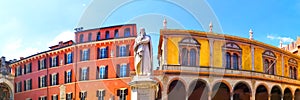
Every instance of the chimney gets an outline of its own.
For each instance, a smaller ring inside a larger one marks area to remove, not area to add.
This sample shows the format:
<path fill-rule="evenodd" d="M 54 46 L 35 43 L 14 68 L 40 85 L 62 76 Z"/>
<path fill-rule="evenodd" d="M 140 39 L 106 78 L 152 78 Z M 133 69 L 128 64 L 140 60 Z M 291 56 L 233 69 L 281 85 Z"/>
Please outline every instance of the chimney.
<path fill-rule="evenodd" d="M 5 65 L 5 63 L 6 61 L 4 56 L 1 57 L 1 62 L 4 67 Z"/>
<path fill-rule="evenodd" d="M 63 45 L 63 41 L 60 41 L 58 45 L 58 47 L 62 47 Z"/>

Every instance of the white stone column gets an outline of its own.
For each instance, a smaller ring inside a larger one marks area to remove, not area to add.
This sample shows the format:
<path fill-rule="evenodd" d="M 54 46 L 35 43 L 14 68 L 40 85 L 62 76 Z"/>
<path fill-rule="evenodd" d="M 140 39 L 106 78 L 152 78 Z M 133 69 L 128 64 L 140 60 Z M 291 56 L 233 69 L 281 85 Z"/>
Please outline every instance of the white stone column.
<path fill-rule="evenodd" d="M 255 66 L 254 68 L 255 64 L 255 59 L 254 55 L 255 57 L 254 52 L 254 47 L 251 45 L 250 44 L 251 50 L 251 61 L 252 71 L 255 71 Z"/>
<path fill-rule="evenodd" d="M 208 92 L 208 100 L 211 100 L 211 96 L 212 92 L 210 92 L 212 91 Z"/>
<path fill-rule="evenodd" d="M 213 49 L 214 49 L 214 45 L 212 44 L 214 44 L 214 40 L 211 38 L 210 40 L 209 38 L 210 51 L 210 67 L 213 67 L 214 65 L 214 61 L 213 63 L 214 58 Z"/>
<path fill-rule="evenodd" d="M 283 56 L 285 55 L 281 54 L 281 63 L 282 71 L 282 75 L 283 77 L 285 73 L 284 72 L 284 57 Z"/>

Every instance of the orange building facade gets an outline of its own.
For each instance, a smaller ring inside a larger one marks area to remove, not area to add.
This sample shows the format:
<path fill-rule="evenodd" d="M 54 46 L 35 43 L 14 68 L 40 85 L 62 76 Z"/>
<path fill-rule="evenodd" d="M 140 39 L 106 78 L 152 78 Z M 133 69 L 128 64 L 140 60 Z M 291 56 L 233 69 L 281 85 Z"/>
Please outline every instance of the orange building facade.
<path fill-rule="evenodd" d="M 59 100 L 63 98 L 67 100 L 86 100 L 87 98 L 90 100 L 114 99 L 118 98 L 123 99 L 130 99 L 130 90 L 128 84 L 130 81 L 130 72 L 134 71 L 133 58 L 133 46 L 136 35 L 136 24 L 127 24 L 125 25 L 120 25 L 87 30 L 76 30 L 75 35 L 75 42 L 71 41 L 61 42 L 57 45 L 49 47 L 51 50 L 43 52 L 24 58 L 22 58 L 18 61 L 13 62 L 10 66 L 12 70 L 12 74 L 15 75 L 14 84 L 14 100 Z"/>

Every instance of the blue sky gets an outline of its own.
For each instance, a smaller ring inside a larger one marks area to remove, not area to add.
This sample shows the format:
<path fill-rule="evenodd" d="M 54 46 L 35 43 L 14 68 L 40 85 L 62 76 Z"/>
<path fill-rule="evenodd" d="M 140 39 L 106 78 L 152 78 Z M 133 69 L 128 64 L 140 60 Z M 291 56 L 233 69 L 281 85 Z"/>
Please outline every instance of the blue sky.
<path fill-rule="evenodd" d="M 0 55 L 6 56 L 9 59 L 24 57 L 47 50 L 49 46 L 56 44 L 61 40 L 65 41 L 74 38 L 73 29 L 76 27 L 83 27 L 86 29 L 128 23 L 137 23 L 139 27 L 145 27 L 147 32 L 152 35 L 155 44 L 157 44 L 158 32 L 162 26 L 162 22 L 164 15 L 168 21 L 168 28 L 181 29 L 189 29 L 203 31 L 207 31 L 208 23 L 213 20 L 216 32 L 248 38 L 248 32 L 251 27 L 254 32 L 254 39 L 271 45 L 278 46 L 281 38 L 285 44 L 295 40 L 300 32 L 298 28 L 300 25 L 300 1 L 294 0 L 283 1 L 273 0 L 204 0 L 185 2 L 185 4 L 179 4 L 155 0 L 148 0 L 131 2 L 121 5 L 115 5 L 111 3 L 105 3 L 110 0 L 67 0 L 42 0 L 2 0 L 0 3 L 0 44 L 2 48 L 0 50 Z M 105 12 L 108 8 L 115 8 L 108 16 Z M 188 7 L 182 5 L 196 5 L 191 2 L 201 3 L 194 6 Z M 155 51 L 158 51 L 155 45 Z M 197 12 L 192 13 L 193 10 Z M 121 1 L 116 0 L 114 2 Z"/>

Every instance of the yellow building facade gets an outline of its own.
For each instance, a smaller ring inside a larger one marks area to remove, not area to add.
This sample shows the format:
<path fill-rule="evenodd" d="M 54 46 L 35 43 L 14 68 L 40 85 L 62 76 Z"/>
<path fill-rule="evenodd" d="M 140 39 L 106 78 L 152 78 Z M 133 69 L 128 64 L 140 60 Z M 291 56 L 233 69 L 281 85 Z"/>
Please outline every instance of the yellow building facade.
<path fill-rule="evenodd" d="M 160 36 L 158 56 L 160 63 L 159 70 L 155 70 L 156 78 L 160 84 L 160 94 L 162 99 L 175 100 L 173 99 L 180 100 L 184 99 L 195 100 L 275 100 L 300 100 L 300 79 L 298 66 L 299 66 L 300 57 L 287 51 L 258 41 L 229 35 L 189 30 L 162 29 L 160 32 Z"/>

